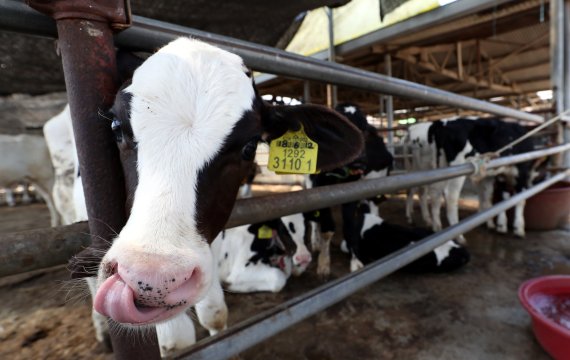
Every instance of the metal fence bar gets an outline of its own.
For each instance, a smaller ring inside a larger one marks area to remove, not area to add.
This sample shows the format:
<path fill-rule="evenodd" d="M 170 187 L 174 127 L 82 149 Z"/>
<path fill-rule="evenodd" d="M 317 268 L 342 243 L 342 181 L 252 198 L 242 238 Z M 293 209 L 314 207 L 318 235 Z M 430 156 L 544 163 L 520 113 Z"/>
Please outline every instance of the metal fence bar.
<path fill-rule="evenodd" d="M 344 299 L 359 290 L 398 270 L 453 238 L 470 230 L 520 202 L 532 196 L 553 184 L 565 178 L 570 172 L 566 171 L 557 175 L 486 210 L 475 214 L 468 217 L 457 224 L 387 256 L 365 267 L 361 270 L 344 276 L 277 306 L 254 317 L 233 326 L 229 329 L 199 342 L 186 353 L 180 353 L 176 358 L 189 360 L 206 359 L 226 359 L 246 349 L 271 337 L 285 329 L 322 310 Z"/>
<path fill-rule="evenodd" d="M 304 212 L 367 198 L 383 193 L 390 193 L 399 190 L 444 180 L 459 176 L 472 175 L 475 171 L 475 166 L 469 162 L 461 165 L 438 169 L 414 172 L 382 178 L 316 188 L 308 190 L 240 200 L 239 205 L 235 206 L 226 227 L 232 227 L 245 224 L 273 219 L 286 215 L 298 212 Z M 507 156 L 492 160 L 486 164 L 486 168 L 491 169 L 522 162 L 557 153 L 570 150 L 570 144 L 558 146 L 517 155 Z"/>
<path fill-rule="evenodd" d="M 346 184 L 334 185 L 295 192 L 238 200 L 226 228 L 268 220 L 294 213 L 303 212 L 336 205 L 369 197 L 382 193 L 392 193 L 399 190 L 474 173 L 474 166 L 470 163 L 447 168 L 415 172 L 378 179 L 358 181 Z M 42 247 L 37 247 L 36 244 L 44 233 L 49 235 L 49 240 L 54 235 L 53 242 L 65 240 L 60 249 L 69 254 L 78 252 L 86 245 L 82 242 L 67 239 L 67 228 L 74 227 L 74 231 L 88 233 L 87 223 L 83 223 L 58 228 L 34 230 L 18 233 L 0 235 L 0 277 L 62 264 L 64 260 L 60 257 L 48 257 L 41 262 L 25 261 L 26 258 L 33 259 L 42 257 L 45 252 Z M 536 158 L 570 150 L 570 143 L 554 147 L 518 155 L 504 157 L 490 161 L 487 167 L 494 168 L 518 162 L 528 161 Z"/>
<path fill-rule="evenodd" d="M 280 75 L 350 87 L 368 91 L 424 100 L 432 103 L 458 107 L 534 122 L 543 122 L 542 116 L 528 113 L 426 86 L 336 63 L 331 63 L 306 57 L 274 48 L 177 25 L 133 15 L 133 26 L 115 36 L 116 43 L 123 47 L 148 51 L 153 50 L 180 36 L 191 36 L 221 47 L 242 57 L 247 65 L 257 70 Z M 0 0 L 0 28 L 45 36 L 46 32 L 44 21 L 38 18 L 39 14 L 30 9 L 26 10 L 22 8 L 21 3 L 11 0 Z M 33 27 L 38 24 L 44 25 L 40 30 Z M 18 16 L 18 22 L 13 21 L 14 16 Z"/>

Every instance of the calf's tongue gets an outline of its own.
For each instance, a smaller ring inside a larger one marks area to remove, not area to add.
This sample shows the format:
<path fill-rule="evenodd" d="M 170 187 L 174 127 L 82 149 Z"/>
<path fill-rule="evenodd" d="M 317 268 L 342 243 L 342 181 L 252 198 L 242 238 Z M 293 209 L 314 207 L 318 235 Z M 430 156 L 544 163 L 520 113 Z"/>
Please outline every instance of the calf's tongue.
<path fill-rule="evenodd" d="M 161 314 L 168 310 L 165 308 L 139 308 L 135 305 L 134 298 L 134 292 L 123 280 L 118 273 L 116 273 L 104 281 L 97 291 L 93 304 L 94 309 L 103 315 L 107 316 L 120 323 L 137 324 L 144 324 L 150 322 L 155 319 Z"/>

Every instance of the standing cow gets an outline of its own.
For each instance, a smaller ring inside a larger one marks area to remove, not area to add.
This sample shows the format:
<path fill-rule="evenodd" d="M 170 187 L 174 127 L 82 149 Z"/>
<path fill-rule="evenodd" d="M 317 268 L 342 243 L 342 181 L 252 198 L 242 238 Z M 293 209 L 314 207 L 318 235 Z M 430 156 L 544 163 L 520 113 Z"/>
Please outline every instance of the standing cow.
<path fill-rule="evenodd" d="M 426 170 L 462 164 L 478 155 L 496 151 L 526 133 L 526 129 L 519 124 L 506 122 L 496 118 L 460 118 L 452 120 L 436 121 L 432 123 L 424 123 L 410 126 L 408 135 L 405 140 L 409 152 L 411 147 L 412 161 L 411 170 Z M 448 222 L 451 226 L 458 222 L 458 206 L 459 196 L 466 178 L 462 176 L 452 179 L 426 185 L 420 193 L 420 205 L 424 221 L 436 231 L 441 230 L 440 207 L 445 197 Z M 524 162 L 512 166 L 508 166 L 488 172 L 484 177 L 474 179 L 478 185 L 480 208 L 485 209 L 490 207 L 496 177 L 502 183 L 508 185 L 511 192 L 519 192 L 528 187 L 531 181 L 532 162 Z M 515 206 L 514 234 L 518 236 L 524 236 L 523 201 Z M 534 148 L 533 140 L 529 138 L 502 153 L 501 156 L 510 155 L 529 151 Z M 506 214 L 499 215 L 497 231 L 507 233 Z M 412 209 L 412 192 L 409 192 L 405 216 L 411 221 Z M 490 229 L 495 227 L 492 218 L 487 224 Z M 462 234 L 457 240 L 464 242 Z M 505 191 L 504 197 L 510 196 Z"/>

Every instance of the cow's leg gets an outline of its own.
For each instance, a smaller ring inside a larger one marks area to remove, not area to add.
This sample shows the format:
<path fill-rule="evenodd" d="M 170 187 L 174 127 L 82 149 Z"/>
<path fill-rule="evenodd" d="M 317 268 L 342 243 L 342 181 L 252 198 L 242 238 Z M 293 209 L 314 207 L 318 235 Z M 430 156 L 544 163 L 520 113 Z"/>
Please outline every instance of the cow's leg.
<path fill-rule="evenodd" d="M 352 254 L 352 256 L 350 264 L 350 271 L 353 272 L 361 269 L 365 266 L 364 265 L 355 255 L 356 254 Z"/>
<path fill-rule="evenodd" d="M 317 263 L 317 274 L 322 278 L 327 278 L 330 274 L 330 245 L 336 226 L 332 214 L 331 208 L 321 209 L 320 224 L 320 230 L 319 255 Z M 351 245 L 347 244 L 349 246 Z"/>
<path fill-rule="evenodd" d="M 334 233 L 329 231 L 321 234 L 320 250 L 318 258 L 317 269 L 317 273 L 321 278 L 326 279 L 330 274 L 330 243 Z"/>
<path fill-rule="evenodd" d="M 505 211 L 504 211 L 500 213 L 499 214 L 497 220 L 497 232 L 504 234 L 508 232 L 508 224 L 507 215 Z M 510 194 L 507 192 L 503 192 L 502 195 L 503 200 L 506 200 L 510 198 Z"/>
<path fill-rule="evenodd" d="M 210 335 L 214 335 L 220 331 L 224 330 L 227 326 L 228 310 L 224 298 L 223 290 L 219 281 L 214 281 L 206 297 L 195 305 L 195 307 L 198 319 L 201 325 L 209 331 Z"/>
<path fill-rule="evenodd" d="M 446 213 L 448 221 L 450 226 L 459 223 L 458 208 L 459 197 L 465 181 L 465 177 L 460 177 L 450 180 L 445 192 L 446 204 Z M 467 242 L 462 234 L 458 236 L 457 241 L 463 245 Z"/>
<path fill-rule="evenodd" d="M 100 314 L 93 309 L 92 310 L 92 320 L 95 332 L 95 335 L 98 342 L 104 345 L 107 350 L 111 350 L 112 348 L 111 339 L 109 333 L 109 327 L 108 318 Z M 97 280 L 94 276 L 85 278 L 93 300 L 97 291 Z"/>
<path fill-rule="evenodd" d="M 414 201 L 414 193 L 418 192 L 417 191 L 417 188 L 411 188 L 407 190 L 406 205 L 406 210 L 405 208 L 406 213 L 406 217 L 408 224 L 413 224 L 413 217 L 414 207 L 413 209 Z"/>
<path fill-rule="evenodd" d="M 192 320 L 186 312 L 182 312 L 169 320 L 165 322 L 156 325 L 156 330 L 161 357 L 165 357 L 173 355 L 177 351 L 184 349 L 192 345 L 196 342 L 195 328 Z"/>
<path fill-rule="evenodd" d="M 23 189 L 22 203 L 26 204 L 30 204 L 32 201 L 32 199 L 29 192 L 29 185 L 30 184 L 26 183 L 23 185 L 24 191 Z"/>
<path fill-rule="evenodd" d="M 319 244 L 320 246 L 320 232 L 319 227 L 320 227 L 319 223 L 314 221 L 310 221 L 310 238 L 311 248 L 312 252 L 316 252 L 320 251 Z"/>
<path fill-rule="evenodd" d="M 514 228 L 514 234 L 519 237 L 525 237 L 525 225 L 524 214 L 525 200 L 524 200 L 520 202 L 515 206 L 515 213 L 513 226 Z"/>
<path fill-rule="evenodd" d="M 350 202 L 342 205 L 343 232 L 343 236 L 347 243 L 347 248 L 352 252 L 356 250 L 357 242 L 355 237 L 358 236 L 358 232 L 356 229 L 356 218 L 355 218 L 358 205 L 358 202 Z"/>
<path fill-rule="evenodd" d="M 47 205 L 50 213 L 51 221 L 51 226 L 54 227 L 60 225 L 59 214 L 54 204 L 53 199 L 50 192 L 44 185 L 37 182 L 33 182 L 37 192 L 43 198 Z"/>
<path fill-rule="evenodd" d="M 421 213 L 423 219 L 427 227 L 432 227 L 432 221 L 431 216 L 429 210 L 429 194 L 428 187 L 426 186 L 421 186 L 418 193 Z"/>
<path fill-rule="evenodd" d="M 441 190 L 439 186 L 432 186 L 429 191 L 430 195 L 430 200 L 432 220 L 432 229 L 436 232 L 442 230 L 441 217 L 440 211 L 441 213 L 442 195 Z"/>
<path fill-rule="evenodd" d="M 260 291 L 278 292 L 283 288 L 286 283 L 287 277 L 285 273 L 279 269 L 260 263 L 254 264 L 250 264 L 244 267 L 240 267 L 239 271 L 232 271 L 225 281 L 225 286 L 228 290 L 236 292 L 245 293 Z"/>
<path fill-rule="evenodd" d="M 488 177 L 481 180 L 477 187 L 478 191 L 479 202 L 479 206 L 480 212 L 490 208 L 492 205 L 492 199 L 494 187 L 494 181 L 495 181 L 494 177 Z M 489 218 L 486 223 L 488 229 L 494 229 L 495 227 L 494 218 Z"/>
<path fill-rule="evenodd" d="M 16 204 L 13 191 L 11 187 L 6 187 L 5 190 L 5 194 L 6 202 L 9 207 L 14 207 Z"/>

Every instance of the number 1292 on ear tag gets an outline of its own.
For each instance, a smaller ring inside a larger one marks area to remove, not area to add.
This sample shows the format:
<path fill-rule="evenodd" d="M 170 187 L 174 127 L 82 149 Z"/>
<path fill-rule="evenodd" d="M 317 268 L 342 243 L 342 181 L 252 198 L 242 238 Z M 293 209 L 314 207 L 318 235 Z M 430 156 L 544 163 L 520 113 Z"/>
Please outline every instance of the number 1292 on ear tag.
<path fill-rule="evenodd" d="M 297 131 L 290 131 L 278 138 L 271 141 L 269 154 L 268 169 L 280 174 L 313 174 L 317 173 L 317 164 L 318 144 L 310 139 L 304 131 L 303 127 Z"/>

